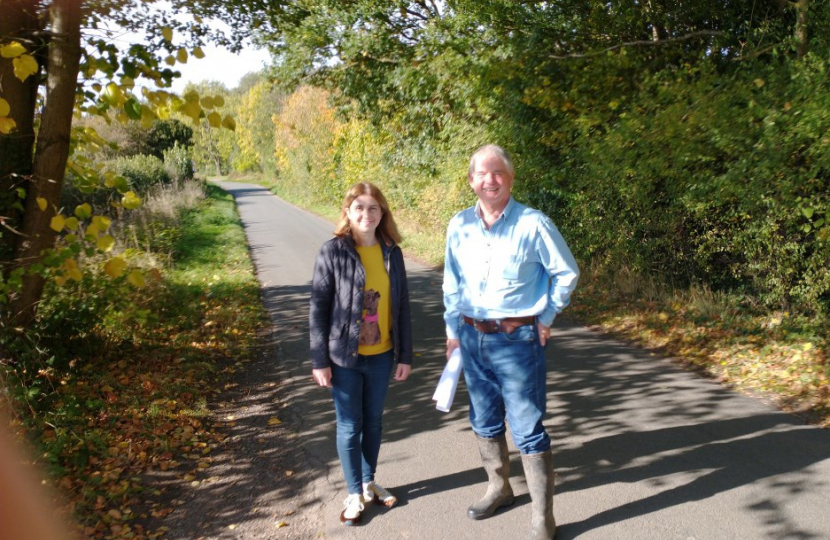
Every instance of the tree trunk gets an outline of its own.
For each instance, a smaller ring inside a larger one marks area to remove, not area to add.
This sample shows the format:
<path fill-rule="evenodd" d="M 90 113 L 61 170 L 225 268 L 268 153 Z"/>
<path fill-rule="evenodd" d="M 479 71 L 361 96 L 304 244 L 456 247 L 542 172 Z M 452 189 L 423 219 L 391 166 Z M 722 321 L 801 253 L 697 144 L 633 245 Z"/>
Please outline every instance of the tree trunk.
<path fill-rule="evenodd" d="M 50 227 L 50 222 L 60 204 L 60 197 L 70 145 L 70 137 L 81 51 L 80 40 L 81 0 L 55 0 L 49 12 L 51 36 L 48 53 L 45 103 L 38 133 L 31 182 L 28 186 L 21 232 L 24 233 L 17 245 L 16 262 L 19 266 L 28 267 L 43 260 L 45 251 L 53 246 L 56 234 Z M 20 295 L 13 300 L 11 307 L 14 324 L 25 326 L 34 319 L 37 304 L 42 294 L 44 282 L 42 276 L 27 272 Z M 44 198 L 48 204 L 46 211 L 41 211 L 37 204 L 38 197 Z"/>
<path fill-rule="evenodd" d="M 809 0 L 800 0 L 794 4 L 796 11 L 795 35 L 797 59 L 800 60 L 806 55 L 808 46 L 807 27 L 807 13 L 809 5 Z"/>
<path fill-rule="evenodd" d="M 646 14 L 646 18 L 648 22 L 651 26 L 652 41 L 656 42 L 660 41 L 661 37 L 661 29 L 657 21 L 657 17 L 655 14 L 653 5 L 651 0 L 647 0 L 643 5 L 643 9 Z"/>
<path fill-rule="evenodd" d="M 36 73 L 22 82 L 14 76 L 12 59 L 0 58 L 0 94 L 10 105 L 10 117 L 16 122 L 16 128 L 12 133 L 5 135 L 0 134 L 0 217 L 4 226 L 0 231 L 0 265 L 4 273 L 10 269 L 16 243 L 16 234 L 12 231 L 19 229 L 20 210 L 18 205 L 17 187 L 24 187 L 32 172 L 32 157 L 35 139 L 34 130 L 34 121 L 40 73 Z M 28 50 L 37 57 L 36 48 L 44 44 L 35 37 L 40 29 L 37 14 L 37 0 L 2 0 L 3 15 L 0 19 L 0 38 L 3 42 L 16 41 L 26 44 Z"/>

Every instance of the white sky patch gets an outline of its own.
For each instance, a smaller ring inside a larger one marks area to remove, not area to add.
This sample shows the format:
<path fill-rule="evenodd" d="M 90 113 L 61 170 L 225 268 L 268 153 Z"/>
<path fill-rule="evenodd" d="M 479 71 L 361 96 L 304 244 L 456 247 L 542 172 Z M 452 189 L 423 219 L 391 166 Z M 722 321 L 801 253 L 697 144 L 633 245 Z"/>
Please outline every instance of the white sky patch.
<path fill-rule="evenodd" d="M 172 87 L 165 89 L 180 94 L 189 83 L 198 83 L 206 81 L 219 81 L 229 90 L 236 88 L 242 78 L 249 73 L 261 71 L 271 63 L 270 53 L 265 49 L 256 48 L 250 43 L 245 44 L 240 52 L 232 53 L 225 48 L 207 43 L 201 47 L 205 55 L 202 59 L 194 57 L 191 49 L 187 48 L 188 56 L 186 64 L 176 62 L 172 67 L 163 62 L 159 65 L 160 69 L 168 68 L 180 72 L 181 76 L 173 81 Z M 111 29 L 112 40 L 120 49 L 126 49 L 132 43 L 141 43 L 146 39 L 144 35 Z M 214 29 L 220 30 L 226 35 L 232 34 L 234 30 L 221 21 L 207 20 L 207 24 Z M 142 86 L 153 90 L 158 89 L 153 82 L 142 77 L 135 81 L 136 86 L 134 92 L 137 96 Z M 181 39 L 174 32 L 172 43 L 177 45 Z M 170 11 L 170 6 L 161 1 L 160 6 Z M 188 14 L 175 17 L 181 19 L 191 19 Z"/>
<path fill-rule="evenodd" d="M 237 54 L 232 53 L 225 49 L 210 45 L 201 47 L 206 56 L 201 59 L 190 56 L 186 64 L 177 63 L 172 69 L 182 72 L 182 77 L 175 80 L 172 86 L 172 90 L 178 93 L 184 90 L 187 83 L 197 83 L 210 80 L 221 82 L 230 90 L 236 87 L 242 77 L 249 73 L 261 71 L 265 67 L 270 64 L 270 54 L 265 50 L 255 48 L 249 45 Z"/>
<path fill-rule="evenodd" d="M 188 83 L 199 83 L 205 81 L 217 81 L 223 83 L 228 90 L 234 89 L 238 84 L 243 76 L 253 72 L 259 72 L 270 63 L 270 55 L 267 50 L 255 47 L 247 42 L 239 53 L 233 53 L 222 47 L 218 47 L 212 44 L 206 44 L 201 47 L 206 56 L 200 60 L 191 54 L 186 64 L 177 63 L 171 68 L 181 72 L 182 76 L 173 82 L 172 90 L 180 94 Z M 223 22 L 214 20 L 207 22 L 211 27 L 222 31 L 226 35 L 233 34 L 233 29 Z"/>

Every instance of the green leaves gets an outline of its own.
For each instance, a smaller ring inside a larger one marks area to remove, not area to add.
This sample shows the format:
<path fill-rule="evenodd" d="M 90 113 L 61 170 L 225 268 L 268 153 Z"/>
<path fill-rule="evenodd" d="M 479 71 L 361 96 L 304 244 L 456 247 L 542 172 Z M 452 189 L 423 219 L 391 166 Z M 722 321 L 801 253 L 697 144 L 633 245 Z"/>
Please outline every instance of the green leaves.
<path fill-rule="evenodd" d="M 84 220 L 89 219 L 92 215 L 92 209 L 89 203 L 85 203 L 78 205 L 75 209 L 74 214 L 80 219 Z"/>
<path fill-rule="evenodd" d="M 141 120 L 142 116 L 142 106 L 133 96 L 131 98 L 125 101 L 123 108 L 124 111 L 131 120 Z"/>
<path fill-rule="evenodd" d="M 121 203 L 123 207 L 129 210 L 135 209 L 139 207 L 142 203 L 141 198 L 136 195 L 133 191 L 128 191 L 123 197 Z"/>

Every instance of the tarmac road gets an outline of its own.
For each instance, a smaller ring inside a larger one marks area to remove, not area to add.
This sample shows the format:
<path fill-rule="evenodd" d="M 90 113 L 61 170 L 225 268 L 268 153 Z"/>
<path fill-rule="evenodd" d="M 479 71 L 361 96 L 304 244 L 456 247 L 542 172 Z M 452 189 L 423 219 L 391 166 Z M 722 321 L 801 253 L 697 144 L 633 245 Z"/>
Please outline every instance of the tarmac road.
<path fill-rule="evenodd" d="M 553 441 L 557 480 L 555 503 L 559 539 L 679 539 L 830 539 L 830 431 L 814 428 L 757 400 L 737 394 L 678 367 L 669 361 L 581 327 L 557 321 L 547 353 L 549 410 L 546 425 Z M 394 509 L 369 508 L 360 527 L 343 527 L 338 518 L 346 492 L 334 445 L 334 414 L 330 394 L 312 383 L 308 351 L 308 299 L 314 259 L 321 244 L 330 237 L 334 225 L 278 199 L 257 185 L 218 183 L 236 199 L 277 341 L 274 361 L 287 382 L 284 393 L 296 421 L 296 450 L 307 467 L 305 488 L 294 494 L 298 512 L 291 517 L 297 526 L 245 534 L 241 526 L 233 538 L 286 538 L 290 537 L 364 539 L 523 539 L 530 521 L 530 504 L 518 454 L 511 443 L 512 483 L 517 496 L 516 504 L 479 523 L 466 519 L 466 507 L 483 493 L 486 479 L 467 418 L 467 396 L 461 383 L 450 413 L 436 411 L 430 399 L 445 362 L 441 296 L 441 273 L 408 260 L 416 355 L 412 376 L 403 384 L 392 380 L 384 422 L 384 439 L 376 480 L 396 494 L 400 502 Z"/>

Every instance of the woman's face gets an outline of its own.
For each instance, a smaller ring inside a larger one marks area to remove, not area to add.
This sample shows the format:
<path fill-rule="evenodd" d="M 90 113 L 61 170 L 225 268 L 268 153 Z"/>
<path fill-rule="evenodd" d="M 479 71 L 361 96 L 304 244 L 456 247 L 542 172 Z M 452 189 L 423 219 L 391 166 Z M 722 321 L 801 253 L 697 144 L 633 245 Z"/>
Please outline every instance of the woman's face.
<path fill-rule="evenodd" d="M 369 195 L 360 195 L 352 201 L 347 213 L 352 230 L 367 235 L 373 235 L 381 220 L 382 216 L 382 210 L 379 204 L 374 198 Z"/>

